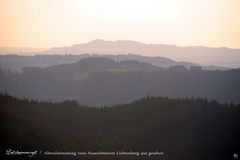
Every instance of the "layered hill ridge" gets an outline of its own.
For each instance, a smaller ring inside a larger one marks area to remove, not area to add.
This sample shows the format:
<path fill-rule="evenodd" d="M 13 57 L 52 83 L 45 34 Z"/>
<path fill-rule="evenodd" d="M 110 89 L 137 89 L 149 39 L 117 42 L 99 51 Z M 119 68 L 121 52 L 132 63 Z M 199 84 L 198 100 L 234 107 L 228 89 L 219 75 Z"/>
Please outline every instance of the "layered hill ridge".
<path fill-rule="evenodd" d="M 202 65 L 209 66 L 217 66 L 231 68 L 240 68 L 240 49 L 234 49 L 223 47 L 215 48 L 211 47 L 197 46 L 190 46 L 182 47 L 173 45 L 155 44 L 147 44 L 139 42 L 127 40 L 110 41 L 106 41 L 101 39 L 97 39 L 87 43 L 77 44 L 71 46 L 63 47 L 56 47 L 48 49 L 42 51 L 39 49 L 26 49 L 24 54 L 24 48 L 19 48 L 19 52 L 17 49 L 0 48 L 0 54 L 19 54 L 24 55 L 49 54 L 47 55 L 58 54 L 63 55 L 68 54 L 72 54 L 76 55 L 85 54 L 116 55 L 140 54 L 145 56 L 164 57 L 172 59 L 178 61 L 190 62 Z"/>
<path fill-rule="evenodd" d="M 23 74 L 31 74 L 36 71 L 42 74 L 53 74 L 61 76 L 62 75 L 66 76 L 66 74 L 70 76 L 72 76 L 78 74 L 92 74 L 100 72 L 109 71 L 125 71 L 156 70 L 164 70 L 163 68 L 155 66 L 151 64 L 143 62 L 141 62 L 133 60 L 115 61 L 112 59 L 101 57 L 93 57 L 91 58 L 84 58 L 79 61 L 75 63 L 67 64 L 62 64 L 43 68 L 37 67 L 24 67 L 23 70 Z"/>
<path fill-rule="evenodd" d="M 216 99 L 223 103 L 228 102 L 240 103 L 240 83 L 240 70 L 236 69 L 227 71 L 213 71 L 201 70 L 201 68 L 197 68 L 189 70 L 182 66 L 171 67 L 168 69 L 161 68 L 144 62 L 132 61 L 115 61 L 111 59 L 103 58 L 87 58 L 71 64 L 65 64 L 42 68 L 36 67 L 27 67 L 23 69 L 23 73 L 14 73 L 2 71 L 0 73 L 0 90 L 3 92 L 7 92 L 15 96 L 32 98 L 42 100 L 61 101 L 67 99 L 72 99 L 76 100 L 81 104 L 85 104 L 97 106 L 106 105 L 112 105 L 129 102 L 138 99 L 147 95 L 175 97 L 201 97 L 211 99 Z"/>
<path fill-rule="evenodd" d="M 108 58 L 113 59 L 116 61 L 133 60 L 141 62 L 149 63 L 153 65 L 165 68 L 172 66 L 178 65 L 182 65 L 188 68 L 191 66 L 200 66 L 199 64 L 196 64 L 188 62 L 181 62 L 175 61 L 171 59 L 162 57 L 152 57 L 139 55 L 135 54 L 119 55 L 111 55 L 103 54 L 105 55 L 95 54 L 83 54 L 79 55 L 42 55 L 28 56 L 8 55 L 4 55 L 0 56 L 0 68 L 6 70 L 10 70 L 14 71 L 21 72 L 24 67 L 47 67 L 56 65 L 61 64 L 66 64 L 78 62 L 80 60 L 84 58 Z M 215 66 L 202 66 L 204 69 L 211 70 L 227 70 L 230 68 Z"/>

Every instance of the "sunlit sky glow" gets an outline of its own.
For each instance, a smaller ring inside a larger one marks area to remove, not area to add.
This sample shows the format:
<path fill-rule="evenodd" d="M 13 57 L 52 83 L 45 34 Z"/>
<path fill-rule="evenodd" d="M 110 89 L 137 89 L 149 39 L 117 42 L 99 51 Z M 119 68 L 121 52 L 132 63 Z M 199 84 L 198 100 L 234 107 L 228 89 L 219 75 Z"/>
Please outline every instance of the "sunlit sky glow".
<path fill-rule="evenodd" d="M 172 44 L 181 46 L 200 45 L 214 47 L 223 47 L 240 48 L 240 0 L 0 0 L 0 47 L 6 46 L 23 47 L 43 47 L 66 46 L 79 43 L 84 43 L 95 39 L 116 40 L 130 40 L 139 41 L 147 43 Z"/>

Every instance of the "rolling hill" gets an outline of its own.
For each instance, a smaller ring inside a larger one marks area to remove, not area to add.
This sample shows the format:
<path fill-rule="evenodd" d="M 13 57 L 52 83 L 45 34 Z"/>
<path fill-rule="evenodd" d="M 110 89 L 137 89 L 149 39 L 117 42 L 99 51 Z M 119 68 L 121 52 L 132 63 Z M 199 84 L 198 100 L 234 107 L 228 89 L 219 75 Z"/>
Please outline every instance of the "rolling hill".
<path fill-rule="evenodd" d="M 145 96 L 148 94 L 155 96 L 182 97 L 199 97 L 211 99 L 216 99 L 223 103 L 228 102 L 240 103 L 240 70 L 238 69 L 226 71 L 212 71 L 197 69 L 188 69 L 183 66 L 170 67 L 169 69 L 158 67 L 148 63 L 131 60 L 121 61 L 116 61 L 106 58 L 85 58 L 76 63 L 56 65 L 54 66 L 39 68 L 41 67 L 25 67 L 22 73 L 14 73 L 1 70 L 0 75 L 0 90 L 3 92 L 7 92 L 14 96 L 25 97 L 42 100 L 61 101 L 67 99 L 72 99 L 76 100 L 81 104 L 85 104 L 98 106 L 105 105 L 112 105 L 129 102 Z"/>

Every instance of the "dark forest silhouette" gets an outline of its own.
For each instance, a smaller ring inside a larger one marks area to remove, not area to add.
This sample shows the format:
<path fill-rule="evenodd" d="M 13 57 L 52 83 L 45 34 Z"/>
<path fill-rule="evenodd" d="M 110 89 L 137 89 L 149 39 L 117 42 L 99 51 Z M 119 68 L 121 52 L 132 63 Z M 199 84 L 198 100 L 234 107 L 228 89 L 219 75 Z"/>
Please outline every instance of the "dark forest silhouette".
<path fill-rule="evenodd" d="M 69 100 L 57 103 L 47 102 L 41 102 L 36 100 L 18 99 L 11 96 L 0 94 L 0 102 L 1 152 L 9 148 L 14 149 L 29 150 L 40 149 L 38 150 L 83 151 L 128 151 L 132 150 L 139 151 L 154 151 L 159 150 L 165 153 L 163 159 L 169 160 L 178 159 L 193 160 L 200 159 L 209 160 L 216 159 L 220 160 L 233 159 L 232 154 L 240 152 L 240 105 L 237 106 L 224 104 L 220 104 L 216 101 L 208 101 L 205 99 L 174 99 L 148 96 L 140 100 L 126 104 L 109 107 L 94 108 L 94 107 L 79 106 L 76 101 Z M 103 156 L 96 159 L 126 159 L 125 157 Z M 141 159 L 130 155 L 127 159 Z M 94 157 L 86 157 L 83 159 L 94 159 Z M 152 157 L 148 159 L 159 159 L 159 157 Z M 40 159 L 49 157 L 39 157 Z M 55 157 L 57 160 L 61 157 Z M 10 159 L 11 155 L 6 158 Z M 26 159 L 29 157 L 21 157 Z M 13 156 L 14 159 L 18 158 Z"/>

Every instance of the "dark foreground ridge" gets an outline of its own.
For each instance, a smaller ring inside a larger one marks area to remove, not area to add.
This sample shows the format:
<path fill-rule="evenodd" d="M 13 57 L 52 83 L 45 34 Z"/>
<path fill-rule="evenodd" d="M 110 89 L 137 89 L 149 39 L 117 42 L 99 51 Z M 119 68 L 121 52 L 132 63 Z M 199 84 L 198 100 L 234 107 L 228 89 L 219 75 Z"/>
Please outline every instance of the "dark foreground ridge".
<path fill-rule="evenodd" d="M 192 160 L 207 160 L 218 159 L 216 160 L 235 159 L 232 157 L 240 154 L 240 106 L 224 105 L 214 101 L 209 102 L 204 99 L 175 99 L 151 97 L 147 97 L 131 103 L 110 107 L 93 108 L 84 106 L 80 106 L 74 101 L 66 101 L 58 103 L 46 102 L 39 102 L 35 100 L 22 99 L 18 99 L 8 95 L 0 94 L 0 117 L 1 157 L 8 159 L 106 159 L 137 159 Z M 163 152 L 165 155 L 157 156 L 139 156 L 133 155 L 123 156 L 109 155 L 93 156 L 53 155 L 59 152 L 70 154 L 70 152 L 96 152 L 101 153 L 105 152 L 114 153 L 117 151 L 120 152 L 124 151 L 129 153 L 138 152 Z M 39 155 L 35 155 L 31 157 L 24 155 L 5 155 L 10 148 L 13 151 L 37 151 Z M 52 152 L 52 155 L 45 155 L 43 154 Z"/>

